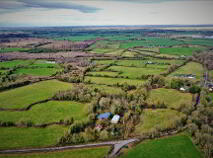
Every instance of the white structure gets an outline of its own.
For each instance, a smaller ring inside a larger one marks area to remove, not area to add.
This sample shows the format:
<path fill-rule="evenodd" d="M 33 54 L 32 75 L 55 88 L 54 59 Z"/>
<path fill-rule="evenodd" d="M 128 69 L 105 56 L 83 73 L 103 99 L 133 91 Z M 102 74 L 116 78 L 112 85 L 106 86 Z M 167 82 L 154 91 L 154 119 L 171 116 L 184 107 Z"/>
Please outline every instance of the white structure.
<path fill-rule="evenodd" d="M 181 86 L 180 91 L 186 91 L 186 90 L 183 86 L 182 88 Z"/>
<path fill-rule="evenodd" d="M 116 124 L 117 124 L 120 118 L 120 116 L 118 115 L 114 115 L 111 121 L 111 123 Z"/>

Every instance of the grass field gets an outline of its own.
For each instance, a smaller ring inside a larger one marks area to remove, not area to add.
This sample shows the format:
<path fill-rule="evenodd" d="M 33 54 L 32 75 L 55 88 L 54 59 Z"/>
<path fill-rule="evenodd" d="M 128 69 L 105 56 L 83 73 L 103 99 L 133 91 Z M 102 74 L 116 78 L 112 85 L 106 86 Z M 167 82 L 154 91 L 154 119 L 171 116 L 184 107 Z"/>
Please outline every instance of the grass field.
<path fill-rule="evenodd" d="M 180 74 L 192 74 L 196 75 L 196 79 L 200 79 L 202 77 L 203 73 L 203 68 L 201 64 L 193 62 L 189 62 L 191 63 L 188 63 L 184 66 L 181 67 L 174 72 L 169 75 L 169 76 L 173 77 L 172 76 Z"/>
<path fill-rule="evenodd" d="M 108 154 L 110 148 L 108 147 L 97 147 L 95 148 L 87 148 L 81 149 L 69 150 L 54 152 L 37 153 L 29 154 L 14 154 L 8 155 L 10 154 L 4 155 L 0 155 L 0 158 L 4 157 L 5 158 L 21 158 L 19 157 L 26 158 L 87 158 L 85 157 L 92 158 L 102 158 Z"/>
<path fill-rule="evenodd" d="M 76 120 L 81 120 L 86 119 L 87 108 L 86 104 L 82 104 L 77 102 L 67 101 L 51 101 L 44 103 L 35 105 L 33 108 L 27 111 L 0 111 L 0 120 L 5 122 L 10 121 L 15 123 L 19 123 L 21 121 L 25 122 L 30 121 L 34 124 L 42 124 L 55 122 L 59 122 L 60 120 L 64 120 L 64 119 L 73 117 L 75 121 Z"/>
<path fill-rule="evenodd" d="M 138 135 L 144 134 L 150 132 L 155 131 L 156 128 L 163 130 L 168 129 L 175 128 L 176 124 L 176 122 L 180 122 L 181 118 L 183 118 L 185 115 L 174 110 L 166 109 L 158 109 L 154 110 L 150 109 L 145 109 L 143 113 L 141 115 L 140 122 L 135 128 L 135 134 Z"/>
<path fill-rule="evenodd" d="M 59 138 L 63 136 L 65 131 L 68 129 L 62 126 L 58 126 L 54 125 L 46 128 L 24 128 L 8 127 L 0 128 L 0 149 L 4 149 L 23 148 L 42 147 L 48 146 L 52 146 L 56 144 L 58 142 Z"/>
<path fill-rule="evenodd" d="M 182 44 L 184 42 L 180 41 L 179 41 L 167 38 L 149 37 L 144 37 L 144 40 L 138 40 L 125 42 L 121 43 L 120 48 L 125 48 L 123 49 L 137 47 L 139 46 L 148 47 L 163 47 L 161 46 L 166 47 L 176 45 Z"/>
<path fill-rule="evenodd" d="M 212 47 L 213 45 L 213 39 L 188 39 L 184 40 L 184 43 L 188 44 L 199 45 L 204 46 L 208 46 Z"/>
<path fill-rule="evenodd" d="M 189 48 L 183 47 L 179 47 L 177 48 L 160 48 L 160 53 L 164 54 L 177 55 L 182 56 L 180 55 L 188 56 L 192 56 L 194 52 L 199 51 L 204 49 L 199 48 L 187 47 Z"/>
<path fill-rule="evenodd" d="M 3 108 L 24 108 L 33 103 L 39 101 L 50 98 L 51 97 L 57 92 L 60 90 L 63 90 L 72 88 L 72 84 L 55 80 L 50 80 L 48 81 L 44 81 L 40 82 L 30 85 L 6 91 L 0 93 L 0 107 Z"/>
<path fill-rule="evenodd" d="M 172 108 L 176 109 L 180 107 L 183 103 L 189 106 L 193 105 L 192 104 L 192 95 L 189 93 L 182 93 L 176 90 L 172 89 L 158 88 L 160 89 L 154 89 L 151 91 L 149 99 L 146 101 L 150 104 L 152 104 L 156 105 L 160 100 L 161 104 L 163 102 L 169 107 L 167 108 Z"/>
<path fill-rule="evenodd" d="M 95 72 L 88 72 L 87 75 L 91 75 L 95 76 L 99 75 L 97 76 L 106 76 L 113 77 L 118 76 L 118 73 L 117 72 L 103 71 L 97 71 Z"/>
<path fill-rule="evenodd" d="M 13 52 L 21 52 L 29 50 L 29 48 L 0 48 L 0 53 L 4 53 Z"/>
<path fill-rule="evenodd" d="M 125 51 L 121 56 L 126 57 L 133 57 L 138 56 L 138 53 L 129 51 Z"/>
<path fill-rule="evenodd" d="M 108 70 L 120 72 L 122 72 L 122 73 L 118 75 L 120 76 L 127 77 L 131 79 L 135 79 L 139 78 L 143 75 L 158 75 L 164 72 L 165 71 L 167 70 L 163 68 L 162 69 L 158 68 L 138 68 L 132 67 L 116 66 L 112 66 L 107 69 Z"/>
<path fill-rule="evenodd" d="M 92 77 L 88 76 L 86 77 L 85 78 L 85 82 L 91 81 L 89 82 L 93 83 L 98 84 L 113 85 L 119 83 L 117 84 L 122 84 L 126 82 L 127 84 L 132 85 L 140 85 L 144 84 L 144 81 L 140 80 L 125 79 L 121 78 L 114 78 L 98 77 Z"/>
<path fill-rule="evenodd" d="M 0 67 L 8 68 L 12 68 L 12 67 L 20 65 L 24 65 L 24 66 L 32 64 L 34 61 L 32 60 L 14 60 L 10 61 L 0 62 Z"/>
<path fill-rule="evenodd" d="M 129 150 L 128 152 L 124 153 L 125 154 L 119 157 L 122 158 L 200 158 L 204 157 L 202 155 L 197 149 L 192 142 L 188 136 L 184 135 L 179 135 L 175 136 L 171 136 L 169 137 L 152 140 L 145 141 L 139 144 L 135 147 Z"/>
<path fill-rule="evenodd" d="M 17 69 L 14 73 L 16 74 L 25 75 L 40 76 L 50 76 L 55 74 L 61 70 L 62 69 L 50 68 L 19 68 L 21 69 Z"/>
<path fill-rule="evenodd" d="M 98 89 L 100 91 L 104 93 L 113 94 L 119 94 L 123 92 L 121 88 L 117 87 L 113 87 L 104 85 L 89 84 L 86 86 L 88 87 L 94 90 L 94 89 Z"/>

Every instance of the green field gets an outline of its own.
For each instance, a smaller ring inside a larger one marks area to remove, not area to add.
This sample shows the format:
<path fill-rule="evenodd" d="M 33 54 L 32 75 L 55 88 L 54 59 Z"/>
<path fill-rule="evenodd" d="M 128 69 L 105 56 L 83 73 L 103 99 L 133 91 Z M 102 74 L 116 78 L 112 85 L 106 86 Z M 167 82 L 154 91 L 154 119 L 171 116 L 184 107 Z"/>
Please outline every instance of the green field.
<path fill-rule="evenodd" d="M 152 104 L 156 105 L 159 102 L 163 102 L 169 107 L 167 108 L 172 108 L 176 109 L 180 107 L 182 105 L 180 104 L 185 104 L 189 106 L 193 105 L 192 104 L 192 95 L 189 93 L 182 93 L 176 90 L 172 89 L 158 88 L 160 89 L 154 89 L 151 91 L 149 99 L 147 101 L 148 103 L 152 105 Z"/>
<path fill-rule="evenodd" d="M 16 123 L 20 123 L 21 121 L 26 122 L 30 121 L 34 124 L 42 124 L 55 122 L 59 122 L 60 120 L 64 120 L 64 119 L 73 117 L 75 121 L 76 120 L 82 120 L 86 119 L 87 108 L 86 104 L 82 104 L 77 102 L 67 101 L 50 101 L 45 103 L 34 105 L 31 110 L 25 111 L 0 111 L 0 121 L 6 122 L 9 121 Z"/>
<path fill-rule="evenodd" d="M 185 115 L 181 113 L 174 110 L 166 109 L 158 109 L 154 110 L 150 109 L 145 109 L 141 115 L 140 122 L 135 128 L 135 134 L 137 135 L 141 135 L 145 134 L 149 132 L 153 132 L 157 129 L 163 130 L 168 129 L 175 128 L 177 122 L 181 122 L 181 119 L 186 116 Z"/>
<path fill-rule="evenodd" d="M 24 108 L 28 106 L 28 105 L 42 100 L 47 99 L 51 97 L 57 92 L 60 90 L 64 90 L 72 88 L 72 84 L 55 80 L 50 80 L 48 81 L 44 81 L 33 84 L 26 86 L 6 91 L 0 93 L 0 107 L 3 108 L 11 108 L 9 109 L 16 108 Z"/>
<path fill-rule="evenodd" d="M 183 41 L 185 42 L 183 43 L 195 45 L 207 46 L 212 47 L 213 45 L 213 39 L 187 39 Z"/>
<path fill-rule="evenodd" d="M 8 127 L 0 128 L 0 149 L 9 149 L 20 148 L 24 148 L 41 147 L 57 145 L 55 144 L 58 142 L 59 138 L 63 136 L 65 131 L 68 129 L 62 126 L 58 126 L 54 125 L 46 128 L 24 128 Z"/>
<path fill-rule="evenodd" d="M 0 67 L 8 68 L 12 68 L 19 65 L 24 65 L 24 66 L 32 64 L 34 61 L 32 60 L 14 60 L 10 61 L 0 62 Z"/>
<path fill-rule="evenodd" d="M 181 41 L 175 40 L 167 38 L 153 37 L 144 37 L 144 40 L 138 40 L 125 42 L 121 43 L 120 48 L 125 48 L 123 49 L 137 47 L 141 46 L 146 47 L 163 47 L 161 46 L 165 47 L 177 45 L 184 43 Z"/>
<path fill-rule="evenodd" d="M 166 71 L 166 69 L 162 68 L 138 68 L 132 67 L 116 66 L 112 66 L 107 69 L 107 70 L 120 72 L 122 73 L 118 75 L 120 76 L 127 77 L 131 79 L 135 79 L 139 78 L 143 75 L 158 75 Z"/>
<path fill-rule="evenodd" d="M 10 154 L 0 155 L 0 158 L 2 157 L 7 158 L 21 158 L 19 157 L 26 158 L 60 158 L 87 158 L 85 157 L 92 158 L 102 158 L 108 154 L 110 148 L 108 147 L 97 147 L 95 148 L 87 148 L 81 149 L 69 150 L 53 152 L 38 153 L 28 154 L 14 154 L 8 155 Z"/>
<path fill-rule="evenodd" d="M 113 94 L 119 94 L 123 92 L 121 88 L 117 87 L 108 86 L 104 85 L 89 84 L 86 86 L 94 90 L 97 89 L 102 92 L 104 93 Z"/>
<path fill-rule="evenodd" d="M 29 50 L 29 48 L 0 48 L 0 53 L 4 53 L 13 52 L 23 52 Z"/>
<path fill-rule="evenodd" d="M 140 80 L 125 79 L 121 78 L 110 78 L 106 77 L 108 78 L 104 77 L 92 77 L 89 76 L 85 77 L 85 82 L 86 82 L 90 81 L 91 83 L 100 84 L 110 85 L 114 85 L 118 83 L 118 84 L 122 84 L 126 82 L 127 84 L 132 85 L 140 85 L 144 84 L 144 81 Z"/>
<path fill-rule="evenodd" d="M 178 47 L 176 48 L 160 48 L 160 53 L 164 54 L 177 55 L 182 56 L 180 55 L 188 56 L 192 56 L 194 52 L 199 51 L 204 49 L 199 48 L 191 47 L 186 48 L 188 47 Z"/>
<path fill-rule="evenodd" d="M 17 69 L 14 73 L 16 74 L 25 75 L 40 76 L 50 76 L 55 74 L 60 71 L 60 69 L 52 68 L 19 68 L 21 69 Z"/>
<path fill-rule="evenodd" d="M 204 157 L 202 155 L 193 144 L 189 137 L 185 135 L 178 135 L 176 136 L 171 136 L 169 137 L 152 140 L 145 141 L 139 144 L 135 147 L 126 152 L 121 156 L 119 157 L 124 158 L 200 158 Z"/>
<path fill-rule="evenodd" d="M 201 64 L 193 62 L 189 62 L 191 63 L 188 63 L 184 66 L 181 67 L 174 72 L 169 75 L 169 76 L 173 77 L 172 76 L 180 74 L 192 74 L 196 75 L 196 79 L 200 79 L 202 77 L 203 73 L 203 68 Z"/>
<path fill-rule="evenodd" d="M 118 73 L 117 72 L 103 71 L 97 71 L 93 72 L 88 72 L 87 75 L 98 76 L 106 76 L 113 77 L 118 76 Z"/>

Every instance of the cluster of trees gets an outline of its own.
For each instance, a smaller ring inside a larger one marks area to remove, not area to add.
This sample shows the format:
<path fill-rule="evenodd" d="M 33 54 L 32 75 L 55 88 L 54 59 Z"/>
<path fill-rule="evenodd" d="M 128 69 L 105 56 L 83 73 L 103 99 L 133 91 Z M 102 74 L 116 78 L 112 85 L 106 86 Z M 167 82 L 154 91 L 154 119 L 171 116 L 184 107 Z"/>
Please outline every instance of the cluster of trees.
<path fill-rule="evenodd" d="M 210 51 L 199 53 L 197 53 L 193 54 L 193 60 L 202 64 L 209 70 L 213 70 L 213 54 L 212 52 L 213 50 L 208 50 Z"/>
<path fill-rule="evenodd" d="M 74 87 L 72 89 L 63 91 L 60 91 L 54 95 L 53 99 L 58 100 L 70 100 L 82 102 L 88 102 L 90 101 L 92 97 L 96 95 L 96 93 L 85 86 L 82 84 L 78 84 L 80 85 L 74 85 Z"/>
<path fill-rule="evenodd" d="M 197 107 L 192 113 L 189 117 L 187 123 L 188 128 L 189 132 L 191 135 L 195 144 L 199 145 L 204 152 L 206 157 L 211 158 L 213 157 L 213 110 L 212 103 L 209 99 L 207 90 L 203 89 L 202 88 L 201 94 L 201 98 L 200 103 Z"/>

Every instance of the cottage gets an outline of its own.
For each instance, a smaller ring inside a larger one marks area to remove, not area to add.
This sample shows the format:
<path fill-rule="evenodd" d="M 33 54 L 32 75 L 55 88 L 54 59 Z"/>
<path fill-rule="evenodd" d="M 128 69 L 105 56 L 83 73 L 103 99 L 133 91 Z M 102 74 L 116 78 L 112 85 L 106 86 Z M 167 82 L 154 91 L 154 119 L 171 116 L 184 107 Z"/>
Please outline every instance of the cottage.
<path fill-rule="evenodd" d="M 98 119 L 108 119 L 111 115 L 111 113 L 109 112 L 105 112 L 107 113 L 103 113 L 99 115 L 98 114 Z"/>
<path fill-rule="evenodd" d="M 120 116 L 118 115 L 114 115 L 111 121 L 111 123 L 116 124 L 117 124 L 120 119 Z"/>

